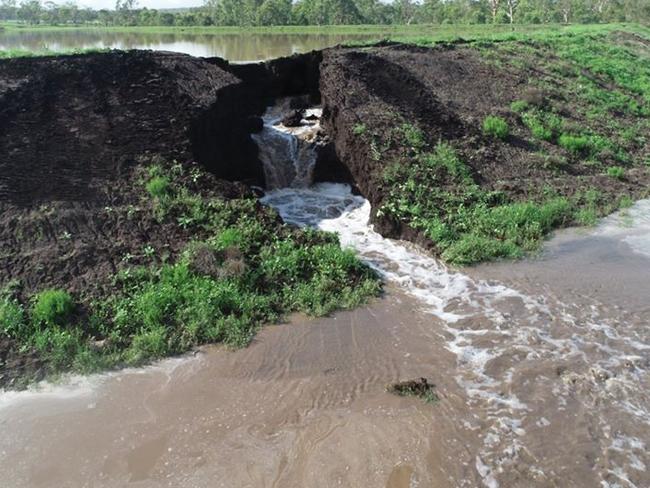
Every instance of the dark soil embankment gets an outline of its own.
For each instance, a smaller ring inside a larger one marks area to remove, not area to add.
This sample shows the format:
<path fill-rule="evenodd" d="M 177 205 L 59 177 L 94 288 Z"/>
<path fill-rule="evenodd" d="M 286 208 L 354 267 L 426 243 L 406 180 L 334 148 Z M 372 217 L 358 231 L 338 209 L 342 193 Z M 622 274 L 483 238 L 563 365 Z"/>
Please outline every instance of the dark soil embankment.
<path fill-rule="evenodd" d="M 351 181 L 371 201 L 376 228 L 384 235 L 418 241 L 450 261 L 462 264 L 501 257 L 516 257 L 534 248 L 553 227 L 589 222 L 621 205 L 621 197 L 635 198 L 647 195 L 649 178 L 647 170 L 650 108 L 643 90 L 644 65 L 633 58 L 648 59 L 647 45 L 634 39 L 633 52 L 617 50 L 607 54 L 618 70 L 606 75 L 590 64 L 600 50 L 632 41 L 619 33 L 609 38 L 557 41 L 555 45 L 516 43 L 486 46 L 460 43 L 429 48 L 399 45 L 331 49 L 263 63 L 233 66 L 221 59 L 199 59 L 174 53 L 122 52 L 0 61 L 0 286 L 10 286 L 24 306 L 35 292 L 52 287 L 67 289 L 78 299 L 81 324 L 93 301 L 113 294 L 116 273 L 143 264 L 174 263 L 190 241 L 227 230 L 237 237 L 249 232 L 268 245 L 276 234 L 304 246 L 320 245 L 327 238 L 289 235 L 278 220 L 256 207 L 246 218 L 263 222 L 263 237 L 254 227 L 227 229 L 214 220 L 216 200 L 236 199 L 250 194 L 249 185 L 264 185 L 263 170 L 250 134 L 260 128 L 259 116 L 274 97 L 297 96 L 297 106 L 323 103 L 324 144 L 314 173 L 317 181 Z M 13 366 L 0 376 L 0 386 L 40 368 L 38 356 L 18 354 L 15 340 L 0 340 L 0 360 Z M 148 175 L 142 166 L 152 162 L 179 163 L 171 193 L 167 174 Z M 237 268 L 245 272 L 258 264 L 263 246 L 248 245 L 252 261 Z M 499 137 L 485 129 L 485 123 L 492 116 L 506 129 Z M 346 277 L 367 279 L 359 268 Z M 314 290 L 308 287 L 301 291 L 305 300 Z M 145 191 L 143 179 L 156 184 Z M 196 177 L 199 167 L 210 172 Z M 328 298 L 331 290 L 319 282 Z"/>
<path fill-rule="evenodd" d="M 429 48 L 397 45 L 363 49 L 335 49 L 325 51 L 321 68 L 321 94 L 324 108 L 323 125 L 334 143 L 338 157 L 350 170 L 353 180 L 373 206 L 373 218 L 379 231 L 386 236 L 417 240 L 426 245 L 434 245 L 421 230 L 414 230 L 407 218 L 401 219 L 387 213 L 378 216 L 377 211 L 389 201 L 389 193 L 396 188 L 385 180 L 385 169 L 392 164 L 407 166 L 418 158 L 418 151 L 409 145 L 401 129 L 408 125 L 422 133 L 422 152 L 432 148 L 440 141 L 449 143 L 468 167 L 473 181 L 485 190 L 501 192 L 510 202 L 543 199 L 542 192 L 551 190 L 558 195 L 570 197 L 594 189 L 598 191 L 601 205 L 613 202 L 623 195 L 638 197 L 647 194 L 649 177 L 643 162 L 648 156 L 644 138 L 650 135 L 645 118 L 622 113 L 609 114 L 610 120 L 595 120 L 586 116 L 589 107 L 580 106 L 579 93 L 571 97 L 569 87 L 580 82 L 572 70 L 577 67 L 556 58 L 555 65 L 544 66 L 525 50 L 532 48 L 524 43 L 510 43 L 522 50 L 522 55 L 512 50 L 493 63 L 476 46 L 462 43 Z M 606 167 L 619 163 L 609 146 L 596 154 L 575 153 L 557 144 L 561 132 L 574 133 L 587 130 L 599 143 L 607 144 L 616 139 L 615 131 L 604 126 L 613 119 L 620 123 L 619 132 L 629 127 L 639 131 L 639 138 L 627 146 L 626 177 L 618 179 L 607 176 Z M 526 125 L 526 114 L 519 114 L 511 109 L 511 103 L 522 100 L 534 115 L 551 114 L 564 121 L 549 138 L 555 138 L 555 142 L 536 139 Z M 509 125 L 510 135 L 503 140 L 484 134 L 481 125 L 487 116 L 499 116 Z M 590 74 L 583 65 L 580 70 L 605 87 L 617 87 L 603 75 Z M 535 55 L 553 59 L 552 55 L 539 48 Z"/>
<path fill-rule="evenodd" d="M 62 286 L 76 292 L 95 294 L 94 289 L 114 273 L 125 255 L 138 256 L 147 244 L 174 254 L 186 239 L 176 228 L 159 224 L 143 211 L 142 190 L 133 182 L 133 171 L 142 156 L 155 155 L 185 163 L 204 155 L 199 122 L 210 119 L 214 133 L 204 138 L 224 141 L 219 154 L 209 160 L 213 173 L 230 176 L 232 180 L 260 180 L 255 167 L 242 156 L 234 160 L 238 114 L 252 104 L 241 81 L 230 73 L 202 60 L 171 53 L 116 52 L 101 54 L 45 58 L 8 60 L 0 62 L 0 180 L 0 242 L 0 283 L 18 279 L 27 292 L 50 286 Z M 242 185 L 215 181 L 217 191 L 228 197 L 236 197 L 246 191 Z"/>
<path fill-rule="evenodd" d="M 224 302 L 223 318 L 213 320 L 211 332 L 190 337 L 170 327 L 157 344 L 150 343 L 171 321 L 176 305 L 151 305 L 164 319 L 159 328 L 118 332 L 112 337 L 110 323 L 116 319 L 117 305 L 106 302 L 122 292 L 122 306 L 134 306 L 128 296 L 158 277 L 163 267 L 175 262 L 192 241 L 216 239 L 221 230 L 232 236 L 255 234 L 239 245 L 238 260 L 226 263 L 234 269 L 222 270 L 220 261 L 214 282 L 233 280 L 254 267 L 246 260 L 260 260 L 265 247 L 285 239 L 301 244 L 304 250 L 330 245 L 331 238 L 286 230 L 277 216 L 253 204 L 248 184 L 264 185 L 262 166 L 250 134 L 271 98 L 286 95 L 307 95 L 306 103 L 318 102 L 317 82 L 320 53 L 246 66 L 232 66 L 220 59 L 200 59 L 180 54 L 135 51 L 0 61 L 0 322 L 0 386 L 19 386 L 25 380 L 70 367 L 85 369 L 126 360 L 135 361 L 184 350 L 214 334 L 212 340 L 245 341 L 257 323 L 294 309 L 325 310 L 352 300 L 317 283 L 317 271 L 306 271 L 299 282 L 306 297 L 302 304 L 283 302 L 277 289 L 268 289 L 266 312 L 232 317 L 240 309 Z M 65 318 L 71 323 L 32 323 L 31 313 L 34 294 L 50 287 L 70 291 L 76 303 L 73 316 Z M 251 288 L 243 291 L 264 295 L 268 277 L 258 273 L 246 281 Z M 230 215 L 228 208 L 246 209 L 240 221 L 217 222 L 214 215 Z M 141 266 L 137 287 L 116 282 Z M 365 270 L 349 268 L 342 273 L 356 281 L 369 278 Z M 94 358 L 95 364 L 75 365 L 77 359 Z M 17 336 L 16 325 L 26 321 L 24 335 Z M 155 178 L 148 170 L 164 171 Z M 277 276 L 273 286 L 282 287 Z M 282 251 L 293 252 L 288 244 Z"/>

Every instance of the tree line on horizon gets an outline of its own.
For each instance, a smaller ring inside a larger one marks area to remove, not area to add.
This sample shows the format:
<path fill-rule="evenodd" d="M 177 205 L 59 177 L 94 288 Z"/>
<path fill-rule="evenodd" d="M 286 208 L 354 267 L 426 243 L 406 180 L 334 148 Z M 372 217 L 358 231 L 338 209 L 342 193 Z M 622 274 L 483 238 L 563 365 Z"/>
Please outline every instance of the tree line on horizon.
<path fill-rule="evenodd" d="M 114 10 L 81 8 L 71 1 L 61 4 L 50 1 L 32 0 L 0 0 L 0 20 L 21 22 L 29 24 L 64 25 L 141 26 L 226 26 L 345 25 L 368 24 L 391 25 L 428 24 L 463 24 L 518 23 L 525 24 L 635 22 L 646 23 L 650 21 L 650 1 L 646 0 L 395 0 L 391 1 L 373 0 L 205 0 L 204 6 L 176 11 L 138 8 L 136 0 L 117 0 Z"/>

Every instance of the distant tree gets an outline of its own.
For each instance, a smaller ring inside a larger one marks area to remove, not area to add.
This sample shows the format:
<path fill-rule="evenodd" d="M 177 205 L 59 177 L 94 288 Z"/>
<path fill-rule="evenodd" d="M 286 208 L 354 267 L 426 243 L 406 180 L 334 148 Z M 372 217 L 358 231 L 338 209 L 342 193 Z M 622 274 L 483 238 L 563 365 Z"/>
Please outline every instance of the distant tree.
<path fill-rule="evenodd" d="M 293 15 L 296 23 L 303 25 L 327 25 L 329 22 L 329 18 L 327 10 L 326 0 L 298 0 L 294 6 Z"/>
<path fill-rule="evenodd" d="M 492 23 L 496 23 L 497 15 L 499 11 L 501 0 L 488 0 L 489 4 L 490 11 L 492 19 Z"/>
<path fill-rule="evenodd" d="M 13 20 L 17 18 L 17 4 L 16 0 L 0 0 L 0 20 Z"/>
<path fill-rule="evenodd" d="M 506 14 L 511 24 L 515 22 L 515 18 L 519 4 L 520 0 L 506 0 Z"/>
<path fill-rule="evenodd" d="M 415 21 L 418 7 L 413 0 L 394 0 L 394 6 L 397 17 L 397 23 L 409 25 Z"/>
<path fill-rule="evenodd" d="M 259 8 L 258 13 L 258 24 L 267 26 L 276 25 L 287 25 L 291 23 L 292 9 L 292 0 L 265 0 Z"/>
<path fill-rule="evenodd" d="M 100 24 L 107 26 L 111 25 L 115 23 L 115 19 L 111 12 L 107 9 L 103 9 L 98 12 L 98 13 L 97 17 Z"/>
<path fill-rule="evenodd" d="M 17 12 L 17 18 L 22 21 L 31 24 L 39 24 L 43 13 L 43 8 L 39 0 L 24 0 L 20 5 Z"/>
<path fill-rule="evenodd" d="M 385 9 L 386 5 L 378 0 L 356 0 L 355 4 L 364 24 L 381 24 L 385 22 Z"/>
<path fill-rule="evenodd" d="M 170 26 L 174 24 L 175 20 L 175 18 L 174 14 L 167 12 L 161 12 L 159 16 L 159 21 L 160 25 L 166 26 Z"/>
<path fill-rule="evenodd" d="M 329 14 L 328 19 L 328 24 L 347 25 L 358 24 L 362 22 L 362 16 L 359 11 L 353 0 L 326 0 L 326 8 Z"/>

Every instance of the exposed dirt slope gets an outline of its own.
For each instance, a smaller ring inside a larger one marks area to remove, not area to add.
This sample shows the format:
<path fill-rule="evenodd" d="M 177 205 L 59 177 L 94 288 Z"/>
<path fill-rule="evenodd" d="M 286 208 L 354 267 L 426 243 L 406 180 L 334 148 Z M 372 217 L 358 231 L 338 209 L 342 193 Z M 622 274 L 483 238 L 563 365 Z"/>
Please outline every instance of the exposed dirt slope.
<path fill-rule="evenodd" d="M 483 188 L 503 191 L 516 200 L 535 198 L 547 185 L 566 196 L 594 186 L 614 198 L 622 194 L 641 195 L 647 190 L 648 176 L 644 169 L 631 169 L 625 182 L 604 176 L 602 170 L 576 161 L 567 165 L 558 161 L 566 159 L 566 151 L 545 142 L 534 143 L 518 116 L 509 109 L 512 101 L 531 98 L 534 104 L 551 102 L 551 95 L 532 90 L 531 79 L 544 73 L 516 67 L 516 63 L 498 65 L 488 63 L 473 46 L 458 44 L 427 48 L 401 45 L 325 50 L 320 70 L 320 87 L 324 110 L 323 124 L 333 140 L 338 158 L 348 167 L 357 186 L 370 201 L 375 212 L 386 199 L 388 189 L 383 180 L 384 168 L 395 161 L 405 165 L 413 155 L 403 143 L 396 144 L 396 131 L 402 123 L 411 124 L 424 132 L 429 148 L 441 140 L 450 142 L 470 169 L 474 180 Z M 485 136 L 482 131 L 482 122 L 487 115 L 498 115 L 507 120 L 511 128 L 511 136 L 505 141 Z M 375 217 L 379 231 L 388 236 L 417 238 L 404 222 Z M 562 115 L 578 126 L 584 121 L 574 110 L 571 100 L 552 100 L 563 109 Z M 562 77 L 556 74 L 555 81 L 562 84 Z"/>
<path fill-rule="evenodd" d="M 190 162 L 200 150 L 201 136 L 196 136 L 198 121 L 209 119 L 214 129 L 234 130 L 235 124 L 226 124 L 236 109 L 246 114 L 245 87 L 237 77 L 207 61 L 173 53 L 131 52 L 113 52 L 78 56 L 7 60 L 0 62 L 0 188 L 0 284 L 18 278 L 27 291 L 50 286 L 63 286 L 74 291 L 90 293 L 115 272 L 116 266 L 126 255 L 138 256 L 147 244 L 174 254 L 187 238 L 143 215 L 142 189 L 133 180 L 133 172 L 139 157 L 156 154 L 168 160 L 176 159 L 183 164 Z M 217 170 L 219 163 L 238 179 L 255 176 L 242 164 L 226 164 L 229 147 L 210 161 Z M 214 181 L 215 191 L 228 196 L 239 196 L 244 190 L 239 185 Z"/>

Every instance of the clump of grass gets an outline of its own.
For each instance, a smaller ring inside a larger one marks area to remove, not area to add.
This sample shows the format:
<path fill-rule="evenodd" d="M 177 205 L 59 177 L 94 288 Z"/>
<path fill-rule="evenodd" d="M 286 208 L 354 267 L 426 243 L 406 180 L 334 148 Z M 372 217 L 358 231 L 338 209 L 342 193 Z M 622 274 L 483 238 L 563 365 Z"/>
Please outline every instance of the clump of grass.
<path fill-rule="evenodd" d="M 358 136 L 365 134 L 367 130 L 367 126 L 363 123 L 359 123 L 353 126 L 353 134 L 357 135 Z"/>
<path fill-rule="evenodd" d="M 502 139 L 506 139 L 509 135 L 510 131 L 507 121 L 500 117 L 491 115 L 486 117 L 483 122 L 482 126 L 484 134 L 494 137 Z"/>
<path fill-rule="evenodd" d="M 27 325 L 25 322 L 25 314 L 22 305 L 16 300 L 9 297 L 2 297 L 0 300 L 0 335 L 5 335 L 12 338 L 19 338 L 23 336 L 27 333 Z"/>
<path fill-rule="evenodd" d="M 615 178 L 619 180 L 623 180 L 625 177 L 625 169 L 619 166 L 614 166 L 613 167 L 609 167 L 606 171 L 607 175 L 613 178 Z"/>
<path fill-rule="evenodd" d="M 621 209 L 625 209 L 629 208 L 633 206 L 634 202 L 632 198 L 626 195 L 623 196 L 618 199 L 618 207 Z"/>
<path fill-rule="evenodd" d="M 168 178 L 164 176 L 153 176 L 146 184 L 146 189 L 149 194 L 153 197 L 158 199 L 162 199 L 168 196 L 170 189 L 170 182 Z"/>
<path fill-rule="evenodd" d="M 558 140 L 559 145 L 575 155 L 583 154 L 590 149 L 590 141 L 588 137 L 580 135 L 562 134 Z"/>
<path fill-rule="evenodd" d="M 546 141 L 552 141 L 560 130 L 562 125 L 562 121 L 555 113 L 547 112 L 537 109 L 533 109 L 522 114 L 522 120 L 526 126 L 530 129 L 532 134 L 536 139 Z"/>
<path fill-rule="evenodd" d="M 38 293 L 33 299 L 33 303 L 31 313 L 31 317 L 35 325 L 40 325 L 52 327 L 57 326 L 59 327 L 67 325 L 75 308 L 75 304 L 71 295 L 64 290 L 58 289 L 50 289 Z"/>
<path fill-rule="evenodd" d="M 435 392 L 435 385 L 428 382 L 427 378 L 421 378 L 418 380 L 412 380 L 396 383 L 388 386 L 387 390 L 391 393 L 400 396 L 412 396 L 420 398 L 426 403 L 436 403 L 439 399 L 438 395 Z"/>
<path fill-rule="evenodd" d="M 516 113 L 520 113 L 524 112 L 529 108 L 529 104 L 527 101 L 523 100 L 516 100 L 511 103 L 510 107 L 512 111 Z"/>
<path fill-rule="evenodd" d="M 402 133 L 404 137 L 404 141 L 408 146 L 417 151 L 421 150 L 426 145 L 424 134 L 421 129 L 411 124 L 403 124 L 400 128 Z"/>

